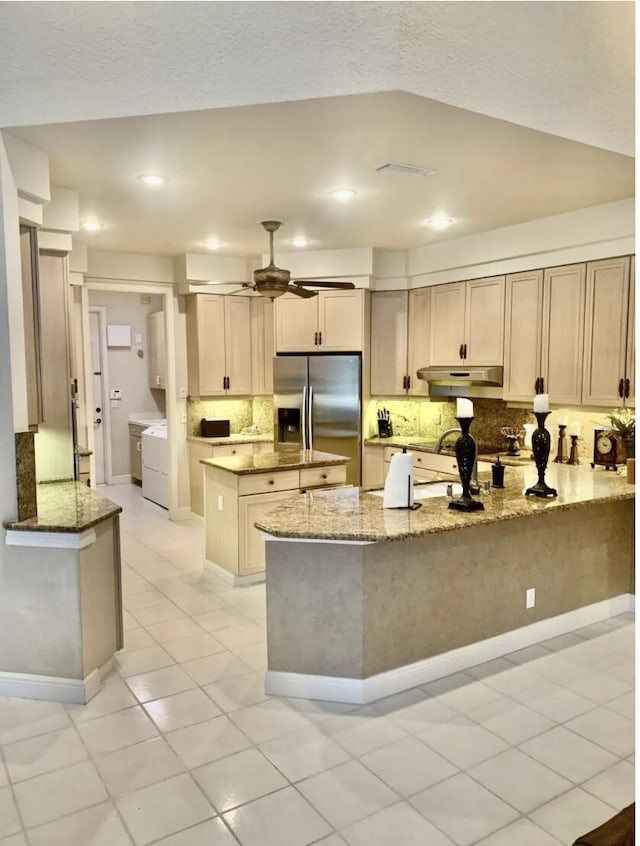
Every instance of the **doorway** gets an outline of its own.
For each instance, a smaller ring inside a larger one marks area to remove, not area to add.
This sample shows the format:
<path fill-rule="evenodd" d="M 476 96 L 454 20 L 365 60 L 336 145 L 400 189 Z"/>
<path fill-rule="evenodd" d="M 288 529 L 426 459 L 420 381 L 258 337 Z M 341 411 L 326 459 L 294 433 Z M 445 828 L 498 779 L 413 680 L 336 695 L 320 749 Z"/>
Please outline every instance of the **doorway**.
<path fill-rule="evenodd" d="M 105 484 L 111 482 L 110 461 L 108 455 L 110 440 L 108 432 L 109 426 L 108 411 L 106 401 L 106 387 L 108 383 L 106 344 L 106 310 L 101 307 L 89 307 L 90 343 L 90 359 L 93 406 L 89 417 L 93 422 L 93 446 L 95 466 L 95 476 L 96 484 Z"/>

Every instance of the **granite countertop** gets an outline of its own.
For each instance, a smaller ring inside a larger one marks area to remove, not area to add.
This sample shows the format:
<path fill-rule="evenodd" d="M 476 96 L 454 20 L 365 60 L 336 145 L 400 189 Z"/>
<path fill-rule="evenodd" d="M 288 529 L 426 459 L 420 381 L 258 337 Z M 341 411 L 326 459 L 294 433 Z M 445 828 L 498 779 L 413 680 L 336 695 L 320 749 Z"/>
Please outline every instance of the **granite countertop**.
<path fill-rule="evenodd" d="M 234 434 L 224 437 L 206 437 L 191 435 L 187 437 L 187 441 L 194 442 L 205 443 L 213 445 L 252 443 L 273 443 L 273 432 L 261 434 Z"/>
<path fill-rule="evenodd" d="M 469 513 L 449 510 L 447 496 L 420 500 L 423 506 L 415 511 L 400 509 L 384 509 L 382 498 L 357 488 L 348 488 L 322 492 L 308 492 L 277 507 L 255 525 L 259 529 L 276 537 L 371 542 L 401 539 L 523 517 L 538 516 L 591 503 L 633 499 L 636 488 L 626 482 L 626 477 L 597 468 L 593 471 L 587 466 L 554 465 L 549 467 L 546 476 L 547 483 L 558 489 L 558 497 L 549 500 L 523 496 L 523 491 L 538 480 L 535 466 L 510 468 L 505 475 L 505 489 L 491 489 L 490 494 L 477 496 L 483 503 L 486 510 Z"/>
<path fill-rule="evenodd" d="M 295 451 L 280 451 L 279 452 L 206 459 L 201 459 L 201 463 L 206 466 L 225 470 L 237 475 L 244 475 L 262 473 L 346 464 L 350 459 L 344 456 L 311 450 Z"/>
<path fill-rule="evenodd" d="M 377 436 L 363 439 L 365 446 L 394 447 L 401 447 L 413 452 L 425 452 L 434 454 L 435 441 L 417 436 L 394 436 L 390 438 L 381 438 Z M 531 464 L 530 452 L 529 448 L 523 448 L 519 456 L 509 456 L 506 452 L 500 451 L 494 447 L 478 450 L 477 461 L 494 462 L 499 455 L 501 463 L 507 466 L 517 467 Z M 454 442 L 453 434 L 447 445 L 440 454 L 448 456 L 456 454 L 453 447 Z"/>
<path fill-rule="evenodd" d="M 39 484 L 37 488 L 37 516 L 21 521 L 9 521 L 2 523 L 5 529 L 24 531 L 68 533 L 80 533 L 120 513 L 122 508 L 87 486 L 73 481 Z"/>

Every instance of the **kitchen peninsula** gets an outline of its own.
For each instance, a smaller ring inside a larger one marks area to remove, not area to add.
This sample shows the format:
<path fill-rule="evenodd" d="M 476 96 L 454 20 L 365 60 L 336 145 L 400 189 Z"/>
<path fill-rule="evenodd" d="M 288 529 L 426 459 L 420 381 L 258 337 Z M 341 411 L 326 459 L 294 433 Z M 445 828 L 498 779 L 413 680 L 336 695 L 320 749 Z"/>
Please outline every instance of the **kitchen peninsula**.
<path fill-rule="evenodd" d="M 535 467 L 510 468 L 505 487 L 482 498 L 486 510 L 470 514 L 449 510 L 447 497 L 424 499 L 420 510 L 383 509 L 381 497 L 359 489 L 305 494 L 280 506 L 256 524 L 266 535 L 268 669 L 265 689 L 272 694 L 357 703 L 368 702 L 453 673 L 633 607 L 634 487 L 622 477 L 581 466 L 552 465 L 546 477 L 558 490 L 558 497 L 548 501 L 524 496 L 522 491 L 537 479 Z M 535 607 L 525 608 L 525 594 L 535 588 Z"/>
<path fill-rule="evenodd" d="M 122 600 L 119 522 L 120 507 L 85 485 L 70 481 L 39 484 L 36 489 L 37 515 L 24 520 L 5 522 L 6 539 L 0 607 L 4 636 L 0 638 L 0 662 L 4 669 L 0 676 L 0 695 L 81 703 L 86 703 L 100 690 L 102 677 L 110 670 L 112 655 L 123 646 Z"/>
<path fill-rule="evenodd" d="M 286 451 L 241 455 L 200 460 L 204 467 L 205 555 L 206 565 L 235 585 L 264 580 L 264 541 L 254 524 L 278 505 L 292 498 L 298 499 L 301 491 L 316 490 L 345 485 L 348 457 L 311 450 L 290 450 Z"/>

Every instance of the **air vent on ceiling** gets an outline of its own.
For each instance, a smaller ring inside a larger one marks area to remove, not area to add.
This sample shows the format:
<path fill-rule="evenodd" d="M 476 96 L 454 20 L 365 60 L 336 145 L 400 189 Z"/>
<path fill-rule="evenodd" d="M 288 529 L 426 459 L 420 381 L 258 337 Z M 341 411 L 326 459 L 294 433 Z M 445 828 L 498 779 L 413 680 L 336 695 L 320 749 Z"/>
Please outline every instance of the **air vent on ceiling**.
<path fill-rule="evenodd" d="M 432 174 L 436 171 L 430 168 L 406 163 L 394 162 L 387 162 L 375 168 L 376 172 L 385 174 L 390 173 L 405 176 L 427 176 Z"/>

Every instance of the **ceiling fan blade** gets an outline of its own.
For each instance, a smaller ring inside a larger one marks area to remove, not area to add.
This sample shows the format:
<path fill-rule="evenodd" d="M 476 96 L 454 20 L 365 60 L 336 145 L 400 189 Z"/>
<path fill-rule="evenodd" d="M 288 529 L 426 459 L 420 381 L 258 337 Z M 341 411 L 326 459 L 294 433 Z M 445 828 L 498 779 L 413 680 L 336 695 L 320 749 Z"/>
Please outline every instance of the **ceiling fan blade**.
<path fill-rule="evenodd" d="M 304 288 L 300 286 L 294 284 L 290 284 L 287 289 L 287 291 L 296 295 L 303 298 L 309 298 L 317 296 L 317 292 L 311 291 Z"/>
<path fill-rule="evenodd" d="M 355 287 L 354 283 L 350 282 L 343 282 L 324 280 L 303 280 L 295 279 L 293 284 L 301 286 L 307 286 L 321 288 L 346 289 L 354 289 Z"/>

